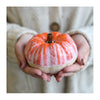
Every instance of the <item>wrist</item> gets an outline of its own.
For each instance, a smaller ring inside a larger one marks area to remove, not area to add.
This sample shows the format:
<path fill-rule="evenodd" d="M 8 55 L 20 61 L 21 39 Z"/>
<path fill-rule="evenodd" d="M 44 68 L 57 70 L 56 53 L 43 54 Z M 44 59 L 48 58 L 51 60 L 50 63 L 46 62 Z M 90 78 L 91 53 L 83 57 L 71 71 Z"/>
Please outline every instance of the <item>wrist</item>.
<path fill-rule="evenodd" d="M 17 42 L 22 38 L 24 38 L 29 39 L 33 37 L 33 34 L 29 33 L 25 33 L 27 34 L 23 34 L 17 39 L 16 43 Z"/>

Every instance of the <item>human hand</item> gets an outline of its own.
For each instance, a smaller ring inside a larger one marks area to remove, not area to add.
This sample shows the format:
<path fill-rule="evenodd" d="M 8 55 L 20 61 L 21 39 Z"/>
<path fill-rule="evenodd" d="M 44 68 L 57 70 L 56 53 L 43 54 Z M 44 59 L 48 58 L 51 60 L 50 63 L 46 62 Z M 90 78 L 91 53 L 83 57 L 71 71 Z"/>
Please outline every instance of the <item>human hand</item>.
<path fill-rule="evenodd" d="M 23 34 L 17 42 L 15 46 L 15 50 L 16 56 L 18 60 L 18 64 L 23 72 L 24 72 L 33 76 L 34 77 L 39 78 L 45 80 L 49 82 L 51 78 L 49 74 L 44 73 L 40 70 L 29 66 L 25 58 L 24 54 L 24 50 L 25 46 L 30 39 L 31 39 L 33 35 L 31 34 L 24 34 L 24 36 Z"/>
<path fill-rule="evenodd" d="M 87 41 L 84 37 L 85 36 L 78 34 L 73 35 L 72 37 L 76 44 L 78 51 L 78 56 L 76 62 L 70 66 L 65 67 L 64 69 L 56 74 L 55 75 L 56 80 L 59 82 L 62 80 L 64 76 L 72 76 L 75 72 L 79 71 L 84 67 L 88 60 L 88 58 L 90 51 L 90 47 Z"/>

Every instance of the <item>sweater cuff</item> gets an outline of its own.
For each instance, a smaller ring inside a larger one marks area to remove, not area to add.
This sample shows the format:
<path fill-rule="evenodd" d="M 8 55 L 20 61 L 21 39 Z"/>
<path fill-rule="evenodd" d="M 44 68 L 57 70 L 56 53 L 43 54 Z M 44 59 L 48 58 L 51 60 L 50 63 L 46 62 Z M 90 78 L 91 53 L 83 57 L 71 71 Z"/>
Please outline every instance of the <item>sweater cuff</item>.
<path fill-rule="evenodd" d="M 23 27 L 20 26 L 16 24 L 7 24 L 7 58 L 10 58 L 8 60 L 15 62 L 17 61 L 17 59 L 15 53 L 15 45 L 18 38 L 22 35 L 27 33 L 30 34 L 36 35 L 38 33 L 36 31 Z"/>
<path fill-rule="evenodd" d="M 90 51 L 91 49 L 90 53 L 87 64 L 85 66 L 81 71 L 83 71 L 89 66 L 93 64 L 93 26 L 86 26 L 88 27 L 84 27 L 79 29 L 73 29 L 69 31 L 67 31 L 67 34 L 72 35 L 76 34 L 80 34 L 83 35 L 89 44 L 90 46 Z"/>

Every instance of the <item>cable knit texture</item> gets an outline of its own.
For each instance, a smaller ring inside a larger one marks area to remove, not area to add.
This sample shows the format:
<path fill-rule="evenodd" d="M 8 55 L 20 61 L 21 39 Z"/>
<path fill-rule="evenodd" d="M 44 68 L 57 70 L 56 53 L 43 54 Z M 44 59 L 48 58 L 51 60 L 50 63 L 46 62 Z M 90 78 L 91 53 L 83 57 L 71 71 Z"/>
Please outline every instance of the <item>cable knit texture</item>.
<path fill-rule="evenodd" d="M 7 71 L 7 92 L 12 92 L 17 93 L 15 92 L 22 93 L 68 93 L 89 93 L 93 92 L 93 65 L 92 61 L 93 57 L 93 41 L 92 37 L 93 33 L 93 26 L 92 28 L 93 20 L 93 14 L 92 7 L 8 7 L 7 10 L 7 18 L 9 23 L 7 25 L 7 55 L 8 59 L 7 66 L 8 64 Z M 78 33 L 83 35 L 87 40 L 90 45 L 91 49 L 91 51 L 87 65 L 80 71 L 76 73 L 72 76 L 63 78 L 63 79 L 60 83 L 56 82 L 55 78 L 53 76 L 49 83 L 39 79 L 32 77 L 31 76 L 24 73 L 20 70 L 16 62 L 15 50 L 14 50 L 17 39 L 23 34 L 30 33 L 34 35 L 38 33 L 39 34 L 45 32 L 50 32 L 53 30 L 50 30 L 50 25 L 54 22 L 56 22 L 60 27 L 59 32 L 64 33 L 71 34 L 69 35 Z"/>
<path fill-rule="evenodd" d="M 12 60 L 14 62 L 18 61 L 16 60 L 15 49 L 14 49 L 16 41 L 21 35 L 26 33 L 30 33 L 34 35 L 38 34 L 34 31 L 30 29 L 23 27 L 18 26 L 20 25 L 14 24 L 8 24 L 7 27 L 7 48 L 9 60 Z"/>

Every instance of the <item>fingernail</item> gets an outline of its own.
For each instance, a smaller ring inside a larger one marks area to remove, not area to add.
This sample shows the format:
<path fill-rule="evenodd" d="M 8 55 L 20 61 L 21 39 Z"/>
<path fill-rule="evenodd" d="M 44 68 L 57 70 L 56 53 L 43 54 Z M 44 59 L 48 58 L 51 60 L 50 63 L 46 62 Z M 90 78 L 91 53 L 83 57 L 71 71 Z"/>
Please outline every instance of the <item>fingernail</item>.
<path fill-rule="evenodd" d="M 20 62 L 20 67 L 21 69 L 25 68 L 25 64 L 23 63 L 22 65 Z"/>
<path fill-rule="evenodd" d="M 43 80 L 47 81 L 47 77 L 43 77 Z"/>
<path fill-rule="evenodd" d="M 49 78 L 48 80 L 47 78 L 47 82 L 50 82 L 51 78 Z"/>
<path fill-rule="evenodd" d="M 23 67 L 25 66 L 21 65 L 21 69 L 25 68 Z"/>
<path fill-rule="evenodd" d="M 37 75 L 41 76 L 43 74 L 41 73 L 37 73 Z"/>
<path fill-rule="evenodd" d="M 84 60 L 82 57 L 81 61 L 82 65 L 85 65 Z"/>
<path fill-rule="evenodd" d="M 58 81 L 59 83 L 62 79 L 62 77 L 58 79 Z"/>

